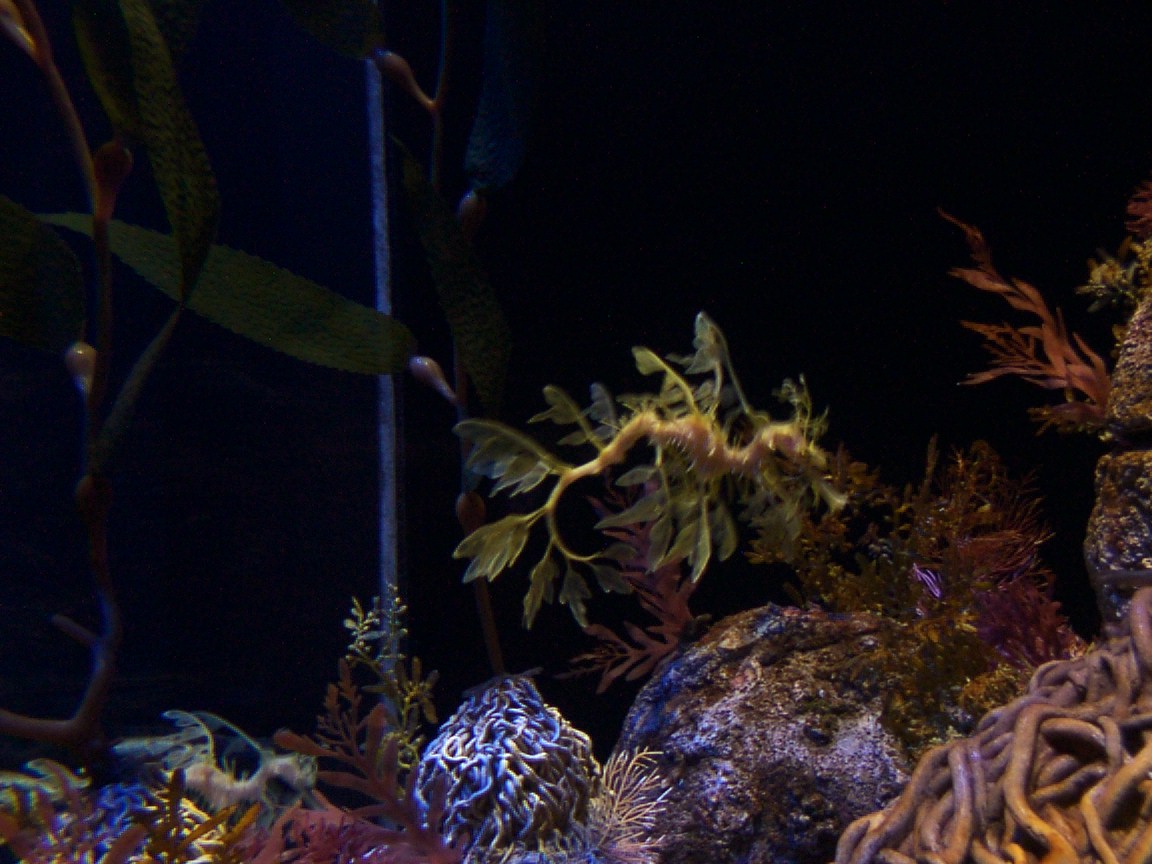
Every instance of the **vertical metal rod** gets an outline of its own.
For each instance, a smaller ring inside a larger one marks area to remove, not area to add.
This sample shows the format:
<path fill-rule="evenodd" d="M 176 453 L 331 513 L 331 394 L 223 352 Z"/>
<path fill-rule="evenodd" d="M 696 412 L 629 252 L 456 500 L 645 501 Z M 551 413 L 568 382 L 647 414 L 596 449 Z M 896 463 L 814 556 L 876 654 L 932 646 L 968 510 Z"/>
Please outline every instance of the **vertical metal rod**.
<path fill-rule="evenodd" d="M 399 596 L 399 480 L 397 408 L 395 382 L 391 375 L 378 376 L 379 526 L 379 584 L 382 597 Z M 376 309 L 385 314 L 392 314 L 391 256 L 386 163 L 386 136 L 382 77 L 374 62 L 365 61 L 371 193 L 373 221 L 376 297 Z"/>

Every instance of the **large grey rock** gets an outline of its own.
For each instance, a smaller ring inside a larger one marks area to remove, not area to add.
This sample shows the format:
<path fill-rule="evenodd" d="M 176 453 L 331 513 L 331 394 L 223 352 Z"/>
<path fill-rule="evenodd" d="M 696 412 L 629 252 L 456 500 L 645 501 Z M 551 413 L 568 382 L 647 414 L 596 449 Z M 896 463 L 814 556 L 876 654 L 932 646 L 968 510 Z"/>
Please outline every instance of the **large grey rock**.
<path fill-rule="evenodd" d="M 838 833 L 854 818 L 881 808 L 901 790 L 911 766 L 902 745 L 879 723 L 883 683 L 858 673 L 861 659 L 878 647 L 887 622 L 868 616 L 843 616 L 769 606 L 737 614 L 714 625 L 703 638 L 670 663 L 642 689 L 625 722 L 618 750 L 646 748 L 661 751 L 674 785 L 654 833 L 665 835 L 662 859 L 667 864 L 820 864 L 833 859 Z"/>

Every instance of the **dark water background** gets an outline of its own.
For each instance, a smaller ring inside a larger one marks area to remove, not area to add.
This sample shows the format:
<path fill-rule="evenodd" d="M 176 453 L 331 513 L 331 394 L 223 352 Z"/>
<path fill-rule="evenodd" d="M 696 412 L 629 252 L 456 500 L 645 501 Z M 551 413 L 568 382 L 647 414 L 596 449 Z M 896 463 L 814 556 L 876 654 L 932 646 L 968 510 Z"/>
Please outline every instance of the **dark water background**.
<path fill-rule="evenodd" d="M 1018 473 L 1033 471 L 1055 534 L 1045 553 L 1075 624 L 1088 633 L 1094 624 L 1079 552 L 1099 444 L 1086 438 L 1036 437 L 1024 410 L 1046 396 L 1015 381 L 962 389 L 955 383 L 985 363 L 977 337 L 959 328 L 959 319 L 1002 321 L 1007 309 L 946 276 L 968 260 L 962 238 L 934 212 L 940 206 L 985 230 L 1001 270 L 1034 282 L 1101 351 L 1111 325 L 1071 292 L 1086 279 L 1085 259 L 1122 240 L 1124 201 L 1152 169 L 1152 12 L 1138 4 L 790 3 L 547 3 L 547 50 L 528 158 L 516 183 L 494 202 L 477 244 L 512 324 L 514 351 L 504 418 L 517 425 L 540 408 L 539 388 L 551 382 L 582 398 L 592 380 L 626 392 L 643 384 L 631 367 L 630 345 L 686 351 L 694 313 L 703 308 L 723 327 L 749 395 L 763 406 L 783 378 L 805 373 L 817 405 L 831 407 L 829 445 L 841 441 L 895 484 L 918 480 L 931 435 L 948 448 L 986 437 Z M 340 622 L 352 595 L 368 598 L 377 588 L 375 382 L 286 359 L 201 321 L 189 320 L 147 390 L 116 487 L 112 562 L 128 619 L 122 679 L 109 710 L 114 732 L 142 728 L 168 707 L 216 711 L 259 736 L 286 724 L 307 731 L 344 643 Z M 224 199 L 220 239 L 370 303 L 373 295 L 363 68 L 309 40 L 271 0 L 209 4 L 181 75 Z M 0 705 L 33 712 L 68 713 L 83 681 L 87 658 L 45 621 L 54 611 L 92 620 L 82 538 L 70 504 L 79 452 L 78 402 L 59 360 L 3 344 L 0 363 Z M 412 649 L 442 673 L 441 711 L 487 674 L 469 591 L 460 586 L 453 509 L 458 473 L 452 411 L 427 390 L 403 383 L 405 579 L 412 610 Z M 83 208 L 83 196 L 60 126 L 31 63 L 6 42 L 0 51 L 0 192 L 39 212 Z M 551 679 L 585 643 L 564 609 L 547 610 L 530 634 L 518 625 L 525 575 L 513 572 L 494 585 L 511 667 L 545 666 L 542 690 L 607 748 L 634 689 L 593 698 L 591 684 Z M 397 314 L 415 329 L 423 351 L 448 362 L 448 339 L 402 210 L 397 210 Z M 460 154 L 477 88 L 479 10 L 467 5 L 449 121 L 446 192 L 461 193 Z M 126 275 L 119 281 L 119 363 L 132 359 L 163 320 L 168 301 Z M 734 562 L 714 567 L 698 595 L 700 610 L 722 614 L 778 595 L 763 573 Z M 392 43 L 430 83 L 439 23 L 432 3 L 388 10 Z M 109 133 L 80 70 L 65 19 L 48 17 L 55 47 L 95 143 Z M 143 167 L 122 197 L 120 218 L 160 228 L 163 218 Z M 392 130 L 418 152 L 427 152 L 428 124 L 401 96 L 391 99 Z"/>

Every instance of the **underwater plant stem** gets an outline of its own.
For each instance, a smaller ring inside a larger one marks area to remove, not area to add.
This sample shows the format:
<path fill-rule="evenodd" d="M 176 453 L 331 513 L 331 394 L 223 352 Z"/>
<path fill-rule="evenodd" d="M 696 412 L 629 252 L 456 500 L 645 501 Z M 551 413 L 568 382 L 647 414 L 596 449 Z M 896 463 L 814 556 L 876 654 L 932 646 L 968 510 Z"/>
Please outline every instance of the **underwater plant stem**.
<path fill-rule="evenodd" d="M 110 692 L 115 670 L 115 661 L 122 638 L 122 618 L 108 564 L 107 516 L 111 495 L 108 480 L 87 475 L 77 485 L 76 500 L 89 534 L 89 560 L 96 587 L 102 627 L 91 647 L 91 668 L 87 685 L 73 716 L 63 720 L 37 717 L 0 709 L 0 734 L 66 747 L 75 751 L 86 764 L 95 764 L 105 756 L 106 742 L 99 721 Z"/>
<path fill-rule="evenodd" d="M 449 0 L 441 0 L 440 8 L 441 24 L 441 36 L 437 77 L 433 98 L 429 107 L 432 121 L 432 135 L 429 165 L 429 180 L 433 190 L 440 191 L 442 173 L 444 134 L 443 110 L 451 68 L 451 59 L 457 26 L 456 6 Z"/>
<path fill-rule="evenodd" d="M 507 674 L 507 668 L 505 663 L 489 587 L 486 580 L 473 580 L 473 593 L 490 670 L 494 676 Z M 467 534 L 482 525 L 484 517 L 483 501 L 476 492 L 469 492 L 467 479 L 470 472 L 467 463 L 472 444 L 464 439 L 460 439 L 462 496 L 473 495 L 479 506 L 474 514 L 477 524 L 461 524 Z M 468 416 L 468 382 L 466 370 L 457 351 L 453 359 L 453 379 L 457 396 L 456 409 L 458 422 Z"/>
<path fill-rule="evenodd" d="M 94 437 L 89 452 L 88 473 L 96 477 L 106 477 L 117 446 L 129 426 L 140 394 L 147 380 L 167 346 L 182 316 L 184 305 L 178 305 L 173 310 L 164 324 L 136 361 L 98 433 Z"/>
<path fill-rule="evenodd" d="M 123 631 L 122 618 L 109 565 L 108 544 L 108 514 L 112 490 L 101 461 L 93 458 L 103 434 L 98 420 L 107 389 L 112 324 L 111 257 L 108 229 L 117 190 L 131 167 L 131 158 L 121 147 L 103 148 L 99 157 L 93 154 L 71 96 L 53 58 L 49 39 L 33 0 L 14 0 L 31 41 L 30 54 L 45 78 L 53 102 L 65 126 L 76 161 L 82 173 L 92 213 L 92 234 L 96 251 L 98 278 L 97 349 L 92 380 L 86 400 L 85 461 L 84 474 L 76 487 L 75 501 L 88 535 L 88 555 L 101 621 L 99 633 L 58 616 L 56 625 L 89 647 L 91 665 L 88 681 L 74 713 L 67 719 L 40 718 L 0 708 L 0 734 L 66 747 L 75 751 L 83 762 L 91 766 L 106 757 L 107 744 L 100 720 L 110 692 Z M 103 160 L 104 175 L 98 174 L 97 157 Z"/>
<path fill-rule="evenodd" d="M 97 185 L 91 153 L 84 130 L 66 85 L 54 60 L 48 35 L 33 0 L 14 0 L 32 41 L 31 56 L 45 78 L 51 98 L 64 124 L 74 156 L 83 176 L 86 191 L 91 206 L 95 206 Z"/>
<path fill-rule="evenodd" d="M 108 220 L 94 214 L 92 226 L 93 244 L 96 252 L 98 292 L 96 323 L 96 351 L 91 383 L 85 400 L 87 451 L 89 460 L 101 428 L 101 411 L 107 394 L 110 368 L 113 319 L 111 257 Z"/>
<path fill-rule="evenodd" d="M 481 622 L 482 634 L 490 670 L 494 676 L 508 674 L 499 637 L 490 592 L 487 581 L 483 580 L 473 580 L 473 590 L 478 616 Z"/>

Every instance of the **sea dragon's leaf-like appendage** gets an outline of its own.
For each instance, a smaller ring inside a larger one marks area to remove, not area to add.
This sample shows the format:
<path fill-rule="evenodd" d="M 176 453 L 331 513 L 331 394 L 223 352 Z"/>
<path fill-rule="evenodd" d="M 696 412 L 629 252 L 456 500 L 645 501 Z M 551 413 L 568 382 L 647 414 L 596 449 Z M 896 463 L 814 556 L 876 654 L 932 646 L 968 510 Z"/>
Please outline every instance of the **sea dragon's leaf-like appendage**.
<path fill-rule="evenodd" d="M 592 445 L 595 455 L 583 463 L 569 464 L 522 432 L 493 420 L 466 420 L 455 427 L 458 434 L 473 445 L 467 466 L 494 481 L 493 491 L 519 495 L 552 482 L 544 503 L 529 512 L 508 515 L 469 534 L 454 551 L 455 558 L 472 558 L 464 579 L 494 578 L 517 562 L 538 522 L 546 526 L 546 547 L 530 572 L 530 586 L 524 602 L 524 620 L 530 626 L 543 603 L 557 597 L 585 627 L 589 575 L 605 590 L 628 590 L 613 557 L 613 546 L 583 554 L 569 546 L 558 527 L 557 512 L 562 496 L 576 481 L 622 469 L 616 484 L 636 488 L 638 495 L 626 509 L 603 518 L 594 526 L 600 530 L 651 523 L 650 567 L 657 568 L 682 559 L 691 569 L 691 580 L 698 580 L 713 559 L 726 559 L 737 549 L 737 529 L 727 501 L 739 502 L 742 520 L 778 527 L 781 543 L 796 539 L 800 514 L 815 506 L 840 507 L 844 497 L 827 475 L 827 455 L 815 442 L 823 430 L 823 417 L 814 417 L 805 383 L 786 381 L 778 394 L 792 409 L 791 417 L 779 421 L 749 404 L 732 369 L 724 336 L 703 312 L 697 316 L 693 355 L 661 357 L 645 347 L 632 350 L 640 373 L 662 375 L 658 392 L 622 396 L 615 405 L 601 385 L 594 385 L 592 406 L 584 409 L 557 387 L 544 389 L 549 408 L 530 419 L 577 427 L 558 443 L 570 446 Z M 638 444 L 648 446 L 651 459 L 636 464 Z"/>

